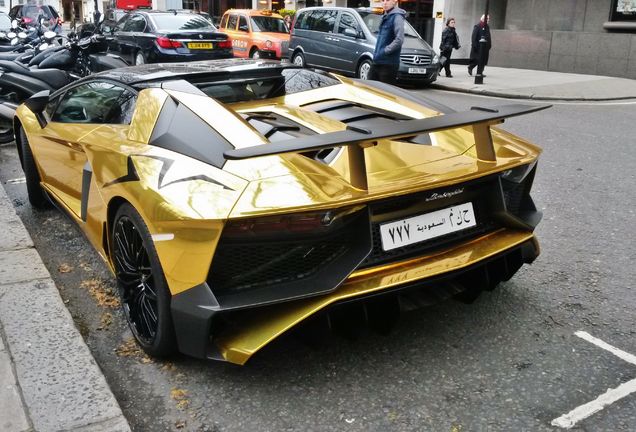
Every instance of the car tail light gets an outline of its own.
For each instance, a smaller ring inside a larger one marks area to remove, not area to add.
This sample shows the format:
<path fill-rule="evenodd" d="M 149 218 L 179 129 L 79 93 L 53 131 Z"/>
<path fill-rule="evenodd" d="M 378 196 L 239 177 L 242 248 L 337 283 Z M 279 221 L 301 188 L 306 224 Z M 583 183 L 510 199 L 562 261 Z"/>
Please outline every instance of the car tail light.
<path fill-rule="evenodd" d="M 292 214 L 245 219 L 231 220 L 225 225 L 224 234 L 227 237 L 236 238 L 267 235 L 278 235 L 308 233 L 323 233 L 329 231 L 342 222 L 343 218 L 361 209 L 364 206 L 358 206 L 352 208 Z"/>
<path fill-rule="evenodd" d="M 232 48 L 232 44 L 230 40 L 225 40 L 227 41 L 221 41 L 217 43 L 217 47 L 223 49 Z"/>
<path fill-rule="evenodd" d="M 29 24 L 34 21 L 33 20 L 33 19 L 28 17 L 23 17 L 22 20 L 23 23 L 25 24 Z"/>
<path fill-rule="evenodd" d="M 181 42 L 167 38 L 168 37 L 158 37 L 156 40 L 157 44 L 162 48 L 179 48 L 183 46 Z"/>

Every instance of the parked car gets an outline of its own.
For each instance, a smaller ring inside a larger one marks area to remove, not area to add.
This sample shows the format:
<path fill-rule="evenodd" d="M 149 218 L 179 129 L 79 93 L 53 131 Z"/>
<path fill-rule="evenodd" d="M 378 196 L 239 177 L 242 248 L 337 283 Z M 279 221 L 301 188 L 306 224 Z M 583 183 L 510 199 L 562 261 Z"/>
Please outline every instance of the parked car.
<path fill-rule="evenodd" d="M 289 32 L 282 16 L 266 10 L 231 9 L 224 14 L 221 20 L 220 30 L 228 34 L 232 41 L 234 57 L 268 58 L 279 59 L 286 54 L 289 41 Z"/>
<path fill-rule="evenodd" d="M 103 27 L 104 34 L 108 35 L 110 51 L 119 55 L 131 64 L 137 64 L 213 59 L 233 58 L 231 43 L 227 35 L 218 31 L 210 22 L 200 15 L 187 12 L 172 11 L 168 12 L 145 10 L 138 10 L 127 14 L 112 29 L 107 25 Z"/>
<path fill-rule="evenodd" d="M 289 56 L 293 63 L 300 66 L 309 65 L 328 69 L 363 79 L 368 79 L 380 23 L 382 18 L 381 9 L 371 8 L 318 7 L 320 8 L 306 8 L 298 11 L 292 27 L 289 48 Z M 409 23 L 405 22 L 405 38 L 400 57 L 401 61 L 398 73 L 398 82 L 409 83 L 429 84 L 437 79 L 439 63 L 437 55 L 427 42 L 422 39 Z"/>
<path fill-rule="evenodd" d="M 48 25 L 51 30 L 55 29 L 56 32 L 61 33 L 63 21 L 56 9 L 52 6 L 48 5 L 43 5 L 25 4 L 23 5 L 17 5 L 11 8 L 9 12 L 9 16 L 12 20 L 15 19 L 25 26 L 34 26 L 38 24 L 38 20 L 40 16 L 44 16 Z"/>
<path fill-rule="evenodd" d="M 137 66 L 94 74 L 52 94 L 38 93 L 15 111 L 16 143 L 31 205 L 45 208 L 52 199 L 80 228 L 116 278 L 123 312 L 139 345 L 150 355 L 165 356 L 175 351 L 242 364 L 264 346 L 310 317 L 347 316 L 387 319 L 400 310 L 457 294 L 467 301 L 511 278 L 523 264 L 532 262 L 541 252 L 534 230 L 541 218 L 530 194 L 541 149 L 519 137 L 491 126 L 507 118 L 540 110 L 548 106 L 513 104 L 456 112 L 422 96 L 377 81 L 355 82 L 351 79 L 269 60 L 230 59 L 219 61 Z"/>

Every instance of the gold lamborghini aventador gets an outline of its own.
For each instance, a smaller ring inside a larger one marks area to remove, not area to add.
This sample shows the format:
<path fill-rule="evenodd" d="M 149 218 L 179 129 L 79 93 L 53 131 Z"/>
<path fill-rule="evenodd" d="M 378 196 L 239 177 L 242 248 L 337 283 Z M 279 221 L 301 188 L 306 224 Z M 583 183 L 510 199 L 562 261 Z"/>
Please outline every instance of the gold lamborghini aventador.
<path fill-rule="evenodd" d="M 327 313 L 346 303 L 365 310 L 365 316 L 391 314 L 400 306 L 421 304 L 424 297 L 473 296 L 507 279 L 540 254 L 533 231 L 542 216 L 529 196 L 540 148 L 493 126 L 507 118 L 545 108 L 525 105 L 507 105 L 456 112 L 427 99 L 381 83 L 356 80 L 270 61 L 236 60 L 139 66 L 96 74 L 53 93 L 41 92 L 17 108 L 14 121 L 16 140 L 32 206 L 45 207 L 52 201 L 71 216 L 116 276 L 124 313 L 139 344 L 149 355 L 166 356 L 177 350 L 195 357 L 219 359 L 242 364 L 269 342 L 305 320 Z"/>

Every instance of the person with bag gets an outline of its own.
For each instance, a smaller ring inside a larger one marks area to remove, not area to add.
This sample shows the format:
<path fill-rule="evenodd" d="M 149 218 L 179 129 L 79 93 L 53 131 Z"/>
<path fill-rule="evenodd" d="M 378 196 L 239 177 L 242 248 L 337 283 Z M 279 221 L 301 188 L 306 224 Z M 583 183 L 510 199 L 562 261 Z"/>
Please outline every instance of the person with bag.
<path fill-rule="evenodd" d="M 451 17 L 447 19 L 445 28 L 442 33 L 440 47 L 440 64 L 445 71 L 445 76 L 451 78 L 452 78 L 450 67 L 451 56 L 453 48 L 458 49 L 460 48 L 459 39 L 455 27 L 455 19 Z"/>

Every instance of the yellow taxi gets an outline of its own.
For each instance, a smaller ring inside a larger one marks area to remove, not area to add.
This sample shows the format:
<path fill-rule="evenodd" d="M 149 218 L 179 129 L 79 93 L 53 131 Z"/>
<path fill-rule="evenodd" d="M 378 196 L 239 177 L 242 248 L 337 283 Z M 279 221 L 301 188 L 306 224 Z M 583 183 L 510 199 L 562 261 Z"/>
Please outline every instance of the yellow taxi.
<path fill-rule="evenodd" d="M 221 20 L 220 30 L 228 35 L 232 42 L 234 57 L 266 58 L 281 59 L 281 54 L 286 55 L 289 42 L 289 30 L 282 16 L 271 11 L 265 10 L 230 9 L 226 11 Z"/>

